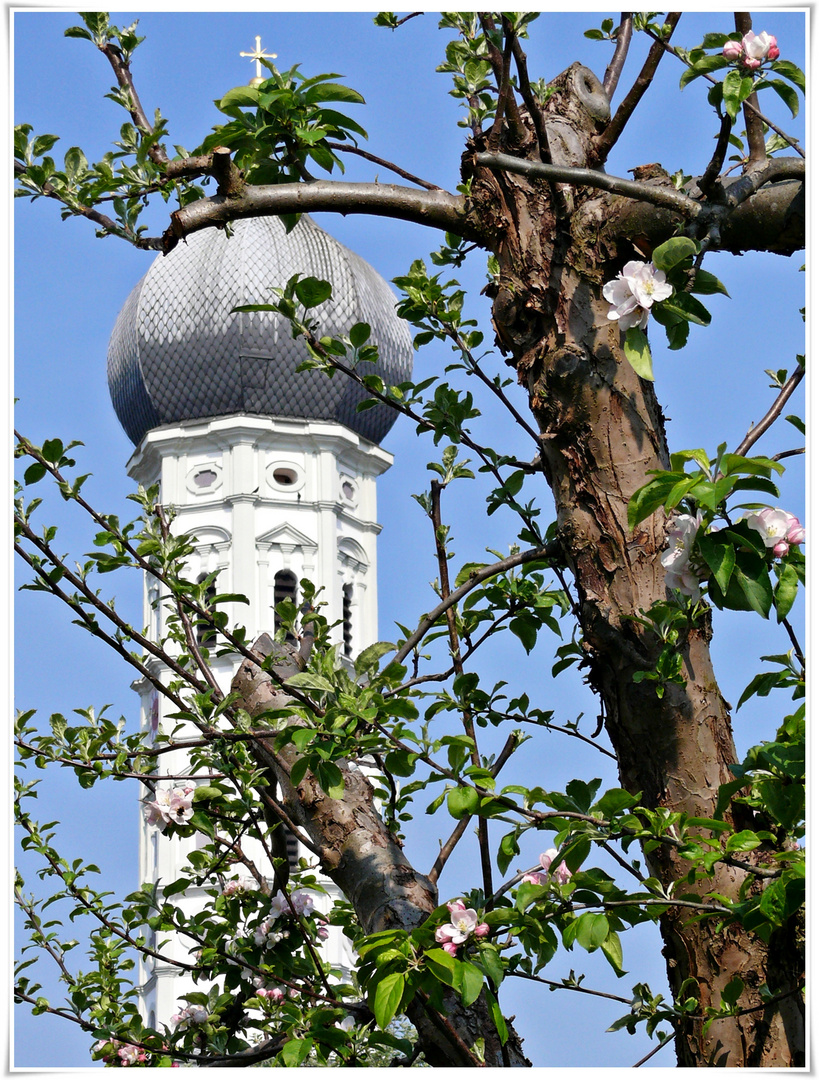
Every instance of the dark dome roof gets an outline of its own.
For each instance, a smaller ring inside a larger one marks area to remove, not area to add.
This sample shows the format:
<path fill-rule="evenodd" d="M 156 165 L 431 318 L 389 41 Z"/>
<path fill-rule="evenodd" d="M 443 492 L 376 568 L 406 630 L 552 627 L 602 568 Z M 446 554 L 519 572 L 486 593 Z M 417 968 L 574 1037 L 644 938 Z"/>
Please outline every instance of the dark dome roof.
<path fill-rule="evenodd" d="M 375 370 L 389 386 L 410 378 L 413 353 L 408 325 L 395 314 L 395 297 L 384 279 L 365 261 L 335 240 L 305 215 L 288 235 L 278 217 L 252 218 L 234 222 L 231 237 L 216 228 L 195 233 L 165 257 L 159 256 L 128 298 L 115 324 L 108 350 L 108 385 L 117 416 L 131 440 L 138 445 L 146 432 L 158 426 L 186 420 L 241 413 L 332 420 L 344 424 L 370 441 L 380 442 L 398 415 L 384 404 L 356 413 L 356 405 L 368 395 L 339 372 L 331 379 L 319 371 L 295 371 L 308 354 L 302 340 L 293 340 L 289 324 L 275 312 L 230 313 L 235 306 L 272 302 L 271 287 L 283 287 L 295 272 L 327 280 L 333 285 L 333 298 L 313 311 L 324 336 L 346 334 L 355 322 L 368 322 L 381 355 L 377 366 L 365 365 L 369 374 Z"/>

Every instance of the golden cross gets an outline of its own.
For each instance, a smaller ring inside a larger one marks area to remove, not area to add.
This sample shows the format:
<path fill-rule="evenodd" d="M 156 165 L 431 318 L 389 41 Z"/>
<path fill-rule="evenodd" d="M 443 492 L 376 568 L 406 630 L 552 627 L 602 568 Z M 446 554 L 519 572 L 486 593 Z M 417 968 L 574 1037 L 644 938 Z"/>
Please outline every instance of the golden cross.
<path fill-rule="evenodd" d="M 249 58 L 256 61 L 256 78 L 262 80 L 262 70 L 261 59 L 273 59 L 277 58 L 277 54 L 266 54 L 263 50 L 261 44 L 261 39 L 258 35 L 255 37 L 256 47 L 253 52 L 241 52 L 239 56 Z"/>

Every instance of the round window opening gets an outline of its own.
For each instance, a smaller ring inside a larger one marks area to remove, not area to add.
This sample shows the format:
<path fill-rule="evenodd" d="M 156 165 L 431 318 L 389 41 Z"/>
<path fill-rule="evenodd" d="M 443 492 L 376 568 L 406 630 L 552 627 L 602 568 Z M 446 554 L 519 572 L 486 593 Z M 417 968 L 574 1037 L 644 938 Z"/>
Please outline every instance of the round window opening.
<path fill-rule="evenodd" d="M 194 477 L 194 484 L 199 488 L 205 489 L 210 487 L 217 481 L 217 475 L 215 471 L 211 469 L 203 469 L 196 473 Z"/>
<path fill-rule="evenodd" d="M 273 473 L 274 482 L 281 486 L 286 487 L 294 485 L 298 478 L 295 470 L 286 468 L 276 468 Z"/>

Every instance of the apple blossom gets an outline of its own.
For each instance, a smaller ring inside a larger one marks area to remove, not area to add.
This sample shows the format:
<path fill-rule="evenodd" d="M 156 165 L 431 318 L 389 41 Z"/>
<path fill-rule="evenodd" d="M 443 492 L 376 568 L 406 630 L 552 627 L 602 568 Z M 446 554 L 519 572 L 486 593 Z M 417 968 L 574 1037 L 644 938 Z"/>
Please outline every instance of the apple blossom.
<path fill-rule="evenodd" d="M 781 558 L 787 554 L 791 546 L 803 543 L 805 538 L 805 530 L 795 515 L 778 508 L 766 508 L 757 512 L 748 512 L 745 516 L 749 526 L 760 534 L 767 548 L 771 548 L 775 557 Z"/>
<path fill-rule="evenodd" d="M 676 589 L 694 599 L 700 599 L 700 590 L 699 577 L 692 566 L 691 559 L 692 546 L 701 523 L 701 512 L 695 517 L 685 514 L 676 515 L 673 525 L 668 534 L 668 546 L 661 558 L 661 563 L 665 570 L 665 584 L 670 589 Z"/>
<path fill-rule="evenodd" d="M 665 273 L 657 269 L 651 264 L 635 260 L 627 263 L 615 279 L 605 284 L 603 290 L 603 296 L 612 305 L 607 316 L 609 320 L 618 320 L 620 329 L 625 330 L 634 327 L 644 329 L 648 321 L 648 315 L 653 303 L 668 299 L 672 295 L 673 289 L 666 281 Z"/>
<path fill-rule="evenodd" d="M 776 37 L 763 31 L 756 35 L 751 29 L 742 37 L 741 41 L 727 41 L 723 48 L 723 57 L 730 62 L 739 61 L 742 67 L 752 70 L 759 68 L 766 61 L 775 61 L 780 55 Z"/>
<path fill-rule="evenodd" d="M 563 860 L 555 869 L 551 869 L 554 860 L 557 856 L 557 850 L 553 848 L 543 853 L 539 857 L 539 861 L 544 870 L 554 879 L 557 884 L 562 885 L 567 884 L 572 875 Z"/>
<path fill-rule="evenodd" d="M 156 788 L 154 801 L 144 803 L 143 811 L 148 825 L 157 825 L 162 832 L 168 823 L 185 824 L 193 815 L 193 794 L 195 790 L 195 785 L 189 783 L 172 789 L 164 788 Z"/>

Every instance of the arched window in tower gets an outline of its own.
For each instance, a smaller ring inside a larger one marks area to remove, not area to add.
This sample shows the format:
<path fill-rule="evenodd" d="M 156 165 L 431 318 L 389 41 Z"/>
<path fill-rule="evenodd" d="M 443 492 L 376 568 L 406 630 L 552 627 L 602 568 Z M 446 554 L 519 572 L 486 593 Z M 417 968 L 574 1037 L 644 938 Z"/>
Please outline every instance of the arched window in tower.
<path fill-rule="evenodd" d="M 343 647 L 344 655 L 348 657 L 352 655 L 352 643 L 353 639 L 352 616 L 353 584 L 348 583 L 343 586 L 343 604 L 342 615 Z"/>
<path fill-rule="evenodd" d="M 281 570 L 276 573 L 274 580 L 274 609 L 284 601 L 289 601 L 295 604 L 297 595 L 297 580 L 295 574 L 286 570 Z M 278 630 L 282 621 L 280 615 L 275 610 L 274 619 L 274 628 Z"/>
<path fill-rule="evenodd" d="M 216 639 L 216 633 L 213 627 L 207 624 L 203 621 L 200 621 L 197 627 L 197 643 L 201 646 L 209 647 L 215 643 Z M 205 601 L 204 605 L 208 611 L 213 611 L 213 601 L 217 594 L 216 584 L 214 579 L 207 587 L 205 591 Z M 200 584 L 207 579 L 208 575 L 203 574 L 198 577 L 197 582 Z"/>

